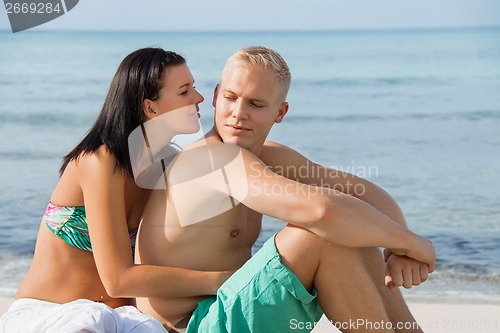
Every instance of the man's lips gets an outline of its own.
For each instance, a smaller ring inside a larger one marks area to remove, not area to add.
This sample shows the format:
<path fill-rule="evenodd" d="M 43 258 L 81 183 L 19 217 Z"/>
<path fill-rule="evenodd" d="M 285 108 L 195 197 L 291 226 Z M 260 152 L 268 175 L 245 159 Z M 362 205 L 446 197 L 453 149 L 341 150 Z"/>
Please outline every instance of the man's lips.
<path fill-rule="evenodd" d="M 241 132 L 250 131 L 250 128 L 248 128 L 241 126 L 229 124 L 226 124 L 226 128 L 227 127 L 231 130 L 238 132 Z"/>

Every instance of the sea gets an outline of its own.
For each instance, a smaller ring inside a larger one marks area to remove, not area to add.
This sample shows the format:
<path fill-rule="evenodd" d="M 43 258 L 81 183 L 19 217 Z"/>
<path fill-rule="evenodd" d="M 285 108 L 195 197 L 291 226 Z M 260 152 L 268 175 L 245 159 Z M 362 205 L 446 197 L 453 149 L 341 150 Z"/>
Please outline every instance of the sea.
<path fill-rule="evenodd" d="M 292 73 L 292 83 L 288 97 L 290 108 L 283 122 L 272 129 L 270 139 L 290 146 L 317 163 L 351 173 L 370 180 L 390 193 L 401 206 L 411 230 L 432 240 L 437 250 L 437 264 L 427 283 L 402 292 L 410 301 L 500 304 L 500 27 L 472 28 L 409 30 L 235 32 L 25 32 L 13 34 L 9 31 L 0 31 L 0 296 L 13 297 L 31 262 L 41 217 L 57 181 L 61 158 L 78 143 L 92 124 L 102 105 L 112 77 L 121 59 L 136 48 L 153 46 L 175 51 L 185 56 L 196 81 L 196 87 L 206 98 L 200 107 L 202 128 L 209 131 L 213 117 L 212 96 L 226 58 L 240 48 L 252 45 L 264 45 L 279 51 L 287 61 Z M 284 222 L 266 217 L 255 249 L 284 226 Z"/>

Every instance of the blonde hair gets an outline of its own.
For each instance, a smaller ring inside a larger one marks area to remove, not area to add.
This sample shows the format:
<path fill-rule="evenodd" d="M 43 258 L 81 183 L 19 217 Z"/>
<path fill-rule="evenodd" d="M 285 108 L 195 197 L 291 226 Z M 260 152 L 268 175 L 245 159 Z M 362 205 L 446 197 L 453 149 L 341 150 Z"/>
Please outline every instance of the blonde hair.
<path fill-rule="evenodd" d="M 276 79 L 276 94 L 280 103 L 285 102 L 290 85 L 291 79 L 291 74 L 288 65 L 279 53 L 273 50 L 263 46 L 251 46 L 239 50 L 228 58 L 221 75 L 221 83 L 232 64 L 239 62 L 252 66 L 263 68 L 270 68 L 275 73 Z"/>

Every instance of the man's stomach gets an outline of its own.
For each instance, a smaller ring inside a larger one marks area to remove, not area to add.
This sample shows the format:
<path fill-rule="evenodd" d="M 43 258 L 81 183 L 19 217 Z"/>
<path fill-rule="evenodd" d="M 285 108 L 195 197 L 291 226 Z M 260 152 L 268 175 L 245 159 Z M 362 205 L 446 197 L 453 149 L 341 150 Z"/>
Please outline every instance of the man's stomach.
<path fill-rule="evenodd" d="M 136 244 L 136 263 L 174 267 L 205 271 L 218 271 L 235 270 L 241 267 L 251 256 L 251 248 L 258 235 L 258 230 L 249 233 L 246 221 L 236 221 L 232 220 L 225 223 L 207 224 L 203 222 L 195 225 L 184 227 L 172 225 L 165 225 L 150 223 L 143 221 L 141 225 Z M 198 302 L 210 295 L 198 295 L 200 296 L 164 299 L 156 298 L 137 298 L 137 305 L 139 310 L 151 314 L 170 327 L 193 312 L 196 309 Z"/>

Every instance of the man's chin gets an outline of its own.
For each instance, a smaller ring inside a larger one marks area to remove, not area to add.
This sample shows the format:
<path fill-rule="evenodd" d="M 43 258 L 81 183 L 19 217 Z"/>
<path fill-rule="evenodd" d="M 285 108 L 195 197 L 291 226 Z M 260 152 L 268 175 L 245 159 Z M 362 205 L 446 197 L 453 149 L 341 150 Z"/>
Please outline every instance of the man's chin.
<path fill-rule="evenodd" d="M 247 146 L 247 144 L 245 144 L 245 140 L 241 139 L 243 138 L 232 136 L 224 136 L 226 137 L 222 137 L 224 143 L 228 143 L 237 145 L 243 148 L 248 149 Z"/>

